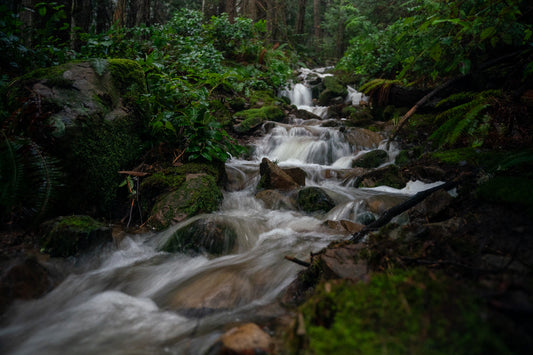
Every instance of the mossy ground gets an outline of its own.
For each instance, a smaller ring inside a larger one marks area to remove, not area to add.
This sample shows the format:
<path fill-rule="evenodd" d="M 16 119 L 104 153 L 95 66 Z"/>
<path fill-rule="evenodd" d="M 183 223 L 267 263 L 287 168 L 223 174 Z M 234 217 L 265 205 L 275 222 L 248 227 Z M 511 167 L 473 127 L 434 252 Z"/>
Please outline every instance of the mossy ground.
<path fill-rule="evenodd" d="M 483 306 L 470 290 L 443 275 L 421 269 L 407 271 L 394 269 L 385 273 L 371 274 L 368 282 L 352 283 L 348 281 L 332 281 L 321 284 L 311 298 L 298 309 L 303 315 L 306 333 L 296 352 L 302 354 L 452 354 L 509 353 L 500 337 L 484 321 Z"/>

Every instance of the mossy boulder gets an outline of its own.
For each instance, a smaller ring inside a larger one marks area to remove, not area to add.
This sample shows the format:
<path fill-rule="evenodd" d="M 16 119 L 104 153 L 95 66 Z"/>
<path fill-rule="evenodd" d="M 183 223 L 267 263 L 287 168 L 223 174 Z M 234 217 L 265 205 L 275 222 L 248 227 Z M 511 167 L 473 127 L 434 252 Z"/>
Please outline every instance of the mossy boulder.
<path fill-rule="evenodd" d="M 237 234 L 229 224 L 218 218 L 200 218 L 174 232 L 162 247 L 161 250 L 167 252 L 188 252 L 197 253 L 206 252 L 209 254 L 217 256 L 231 252 L 235 246 L 237 238 Z"/>
<path fill-rule="evenodd" d="M 161 196 L 152 209 L 149 221 L 152 227 L 159 230 L 166 228 L 173 224 L 183 221 L 188 218 L 203 213 L 209 213 L 217 210 L 223 198 L 222 192 L 220 190 L 214 177 L 206 174 L 190 174 L 182 184 L 176 190 L 165 193 Z"/>
<path fill-rule="evenodd" d="M 234 118 L 238 123 L 234 127 L 234 131 L 241 134 L 249 133 L 256 129 L 266 121 L 274 121 L 279 122 L 283 121 L 285 117 L 285 113 L 279 107 L 275 106 L 264 106 L 260 108 L 255 108 L 247 110 L 241 111 L 235 114 Z"/>
<path fill-rule="evenodd" d="M 348 93 L 346 87 L 341 84 L 338 79 L 333 76 L 326 76 L 323 80 L 323 85 L 325 90 L 320 93 L 318 101 L 320 106 L 329 106 L 334 99 L 339 97 L 344 98 L 346 97 Z"/>
<path fill-rule="evenodd" d="M 298 192 L 297 199 L 297 204 L 299 209 L 307 213 L 323 212 L 327 212 L 336 206 L 334 201 L 323 189 L 316 187 L 307 187 L 302 189 Z"/>
<path fill-rule="evenodd" d="M 352 164 L 352 167 L 372 168 L 376 168 L 388 161 L 388 154 L 385 150 L 377 149 L 369 152 L 354 160 Z"/>
<path fill-rule="evenodd" d="M 69 63 L 51 68 L 40 69 L 18 79 L 8 94 L 19 98 L 19 102 L 24 102 L 20 107 L 12 106 L 11 110 L 21 112 L 14 121 L 14 127 L 42 147 L 45 153 L 59 160 L 64 171 L 63 190 L 58 196 L 56 205 L 57 213 L 110 213 L 122 177 L 116 172 L 129 168 L 133 162 L 140 157 L 142 150 L 143 134 L 146 130 L 147 118 L 140 107 L 136 104 L 137 100 L 146 90 L 144 74 L 139 64 L 134 61 L 122 59 L 101 60 Z"/>
<path fill-rule="evenodd" d="M 77 255 L 85 251 L 90 248 L 103 243 L 112 241 L 112 232 L 110 228 L 88 216 L 82 215 L 76 215 L 74 216 L 63 216 L 46 222 L 41 225 L 41 229 L 42 237 L 40 243 L 42 250 L 54 257 L 65 257 Z"/>

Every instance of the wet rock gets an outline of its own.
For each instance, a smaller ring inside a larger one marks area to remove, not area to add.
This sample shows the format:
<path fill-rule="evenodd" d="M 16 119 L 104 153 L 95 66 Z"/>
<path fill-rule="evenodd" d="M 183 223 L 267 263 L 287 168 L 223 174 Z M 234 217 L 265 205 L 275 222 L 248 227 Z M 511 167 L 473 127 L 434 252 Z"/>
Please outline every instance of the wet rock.
<path fill-rule="evenodd" d="M 409 210 L 409 215 L 411 219 L 420 218 L 425 220 L 432 221 L 440 216 L 444 217 L 448 217 L 449 213 L 447 213 L 449 208 L 453 202 L 454 199 L 448 192 L 441 190 L 435 192 L 429 196 L 419 204 Z"/>
<path fill-rule="evenodd" d="M 356 217 L 356 222 L 361 224 L 364 225 L 368 225 L 375 221 L 376 219 L 376 217 L 371 212 L 365 211 L 366 212 L 359 213 Z"/>
<path fill-rule="evenodd" d="M 336 206 L 334 201 L 323 189 L 316 187 L 306 187 L 299 191 L 297 197 L 297 204 L 299 209 L 303 211 L 308 213 L 317 212 L 327 212 Z"/>
<path fill-rule="evenodd" d="M 384 194 L 375 195 L 371 196 L 365 200 L 368 210 L 373 213 L 379 215 L 383 214 L 387 210 L 405 201 L 407 197 L 395 195 Z"/>
<path fill-rule="evenodd" d="M 162 307 L 172 309 L 189 316 L 201 317 L 207 314 L 235 308 L 240 305 L 245 304 L 251 300 L 254 294 L 254 287 L 250 281 L 243 276 L 233 272 L 221 270 L 210 271 L 200 275 L 190 280 L 181 283 L 172 290 L 165 289 L 163 295 L 154 297 L 155 301 Z"/>
<path fill-rule="evenodd" d="M 307 176 L 305 171 L 300 168 L 297 167 L 293 168 L 282 168 L 283 171 L 287 174 L 300 186 L 305 186 L 305 181 Z"/>
<path fill-rule="evenodd" d="M 231 226 L 222 219 L 216 218 L 201 218 L 175 231 L 161 249 L 167 252 L 206 252 L 213 255 L 222 255 L 230 252 L 236 245 L 237 235 Z"/>
<path fill-rule="evenodd" d="M 149 222 L 152 227 L 159 230 L 163 229 L 173 224 L 178 223 L 192 216 L 203 213 L 207 213 L 217 210 L 223 198 L 223 196 L 213 176 L 205 174 L 199 174 L 195 176 L 189 176 L 186 180 L 177 190 L 168 192 L 162 196 L 152 209 Z"/>
<path fill-rule="evenodd" d="M 368 172 L 358 177 L 358 179 L 354 182 L 354 186 L 359 187 L 365 187 L 388 186 L 400 189 L 405 187 L 408 180 L 403 173 L 397 166 L 393 165 L 389 165 L 384 167 Z"/>
<path fill-rule="evenodd" d="M 260 327 L 253 323 L 248 323 L 231 329 L 222 335 L 218 341 L 211 347 L 207 354 L 212 355 L 222 354 L 243 355 L 253 355 L 274 354 L 274 342 L 270 335 L 263 331 Z"/>
<path fill-rule="evenodd" d="M 43 251 L 54 257 L 65 257 L 77 255 L 85 251 L 90 248 L 103 243 L 112 241 L 112 229 L 88 216 L 81 215 L 79 216 L 66 216 L 57 218 L 46 222 L 41 225 L 41 231 L 43 235 L 40 242 Z"/>
<path fill-rule="evenodd" d="M 376 150 L 373 150 L 368 152 L 354 160 L 352 164 L 353 167 L 372 168 L 376 168 L 388 161 L 388 154 L 386 151 L 379 149 Z"/>
<path fill-rule="evenodd" d="M 28 258 L 16 260 L 6 267 L 4 272 L 0 276 L 0 314 L 4 312 L 7 308 L 14 300 L 19 299 L 25 300 L 39 298 L 51 289 L 53 286 L 48 270 L 33 257 L 26 257 Z"/>
<path fill-rule="evenodd" d="M 277 190 L 262 190 L 255 195 L 256 198 L 264 202 L 266 208 L 270 209 L 279 210 L 285 209 L 286 210 L 296 210 L 296 202 L 295 198 L 283 194 Z"/>
<path fill-rule="evenodd" d="M 323 277 L 326 279 L 335 279 L 344 278 L 356 281 L 364 278 L 368 272 L 366 260 L 363 259 L 358 256 L 359 252 L 363 248 L 363 244 L 345 244 L 339 246 L 327 248 L 324 253 L 320 255 L 320 259 L 322 262 Z"/>
<path fill-rule="evenodd" d="M 268 189 L 291 190 L 296 189 L 300 186 L 291 176 L 278 166 L 265 157 L 260 164 L 260 170 L 261 178 L 257 188 L 262 189 Z"/>
<path fill-rule="evenodd" d="M 364 228 L 365 226 L 361 224 L 346 220 L 332 221 L 334 220 L 328 220 L 327 222 L 326 220 L 326 225 L 330 228 L 347 235 L 354 234 L 358 232 Z"/>

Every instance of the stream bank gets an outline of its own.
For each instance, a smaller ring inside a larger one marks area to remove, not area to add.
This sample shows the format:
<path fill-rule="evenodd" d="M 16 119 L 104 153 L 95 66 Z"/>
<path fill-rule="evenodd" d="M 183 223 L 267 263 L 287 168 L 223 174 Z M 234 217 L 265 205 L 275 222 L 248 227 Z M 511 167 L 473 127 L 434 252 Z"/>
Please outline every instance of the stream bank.
<path fill-rule="evenodd" d="M 167 349 L 171 352 L 204 351 L 231 325 L 253 321 L 273 332 L 280 317 L 288 311 L 277 302 L 279 294 L 289 286 L 282 300 L 283 306 L 294 306 L 318 289 L 314 297 L 293 314 L 295 320 L 301 312 L 303 321 L 295 325 L 295 331 L 285 328 L 277 338 L 278 352 L 285 352 L 282 337 L 293 335 L 297 352 L 325 350 L 337 339 L 340 346 L 354 346 L 342 330 L 355 334 L 361 329 L 351 329 L 336 320 L 353 316 L 354 309 L 343 306 L 340 290 L 357 285 L 377 285 L 370 294 L 376 306 L 358 311 L 402 309 L 406 312 L 380 318 L 391 318 L 390 333 L 406 325 L 395 322 L 405 314 L 412 314 L 412 324 L 424 319 L 417 338 L 423 340 L 455 327 L 463 320 L 455 314 L 447 315 L 458 305 L 436 300 L 430 314 L 420 314 L 418 294 L 427 292 L 432 301 L 435 293 L 450 294 L 463 305 L 463 298 L 455 295 L 466 285 L 475 284 L 473 300 L 484 293 L 493 296 L 483 299 L 481 311 L 467 311 L 469 331 L 478 324 L 488 305 L 494 306 L 497 321 L 515 331 L 518 339 L 527 339 L 527 326 L 508 315 L 509 311 L 528 307 L 531 246 L 527 237 L 532 231 L 530 221 L 512 208 L 481 201 L 473 193 L 481 176 L 478 168 L 470 164 L 448 165 L 434 159 L 417 160 L 393 169 L 402 180 L 446 181 L 461 174 L 467 175 L 454 197 L 447 193 L 436 195 L 384 229 L 371 235 L 364 245 L 337 241 L 350 237 L 347 221 L 364 222 L 363 216 L 373 218 L 408 197 L 399 189 L 384 191 L 358 188 L 359 184 L 380 185 L 380 174 L 351 167 L 359 151 L 377 150 L 382 140 L 371 131 L 356 129 L 347 135 L 345 124 L 315 116 L 298 117 L 296 112 L 289 122 L 268 122 L 257 140 L 257 148 L 247 160 L 235 159 L 227 163 L 228 182 L 221 210 L 213 216 L 200 216 L 157 234 L 126 235 L 117 249 L 106 249 L 87 264 L 93 265 L 66 279 L 61 286 L 43 299 L 28 303 L 34 309 L 25 312 L 20 305 L 9 316 L 23 325 L 24 335 L 9 327 L 5 331 L 19 341 L 26 350 L 42 346 L 38 339 L 50 336 L 54 327 L 84 326 L 91 330 L 91 345 L 83 344 L 84 332 L 75 331 L 53 339 L 46 349 L 51 354 L 65 346 L 83 352 L 104 350 L 123 351 L 140 346 L 145 350 Z M 211 257 L 202 252 L 167 254 L 158 251 L 161 244 L 203 218 L 207 227 L 224 220 L 235 233 L 235 240 L 222 257 Z M 337 207 L 317 207 L 317 214 L 300 209 L 297 199 L 302 183 L 298 177 L 290 177 L 288 170 L 297 168 L 305 174 L 305 185 L 329 192 Z M 282 187 L 270 183 L 257 190 L 262 175 L 259 167 L 265 155 L 294 182 Z M 122 326 L 118 334 L 108 327 L 102 330 L 90 319 L 82 325 L 72 319 L 95 311 L 101 321 L 116 320 Z M 125 324 L 132 316 L 144 333 L 138 341 L 124 344 L 123 338 L 136 332 Z M 283 255 L 292 255 L 312 263 L 307 271 L 297 277 L 301 267 L 284 260 Z M 411 337 L 397 339 L 409 349 L 426 350 Z M 480 326 L 478 340 L 468 344 L 472 346 L 488 339 L 489 329 Z M 285 191 L 267 203 L 263 196 L 277 190 Z M 443 318 L 446 324 L 435 331 L 428 329 Z M 386 160 L 393 159 L 398 151 L 386 151 Z M 385 289 L 399 290 L 394 294 L 379 295 Z M 376 318 L 376 313 L 362 315 L 362 320 Z M 45 321 L 38 317 L 40 311 L 51 317 Z M 339 330 L 342 336 L 337 338 L 328 329 Z M 390 163 L 377 171 L 391 172 Z M 320 333 L 325 334 L 326 344 L 320 344 Z M 58 306 L 55 296 L 67 303 Z M 366 330 L 377 334 L 374 328 L 365 325 Z M 467 331 L 456 327 L 454 334 Z M 71 300 L 72 290 L 80 294 Z M 282 324 L 291 323 L 284 315 Z M 487 346 L 500 346 L 496 340 Z M 442 339 L 436 339 L 437 346 L 442 346 Z M 312 110 L 323 110 L 311 104 Z M 354 296 L 347 291 L 347 300 Z M 520 347 L 528 342 L 516 342 Z"/>

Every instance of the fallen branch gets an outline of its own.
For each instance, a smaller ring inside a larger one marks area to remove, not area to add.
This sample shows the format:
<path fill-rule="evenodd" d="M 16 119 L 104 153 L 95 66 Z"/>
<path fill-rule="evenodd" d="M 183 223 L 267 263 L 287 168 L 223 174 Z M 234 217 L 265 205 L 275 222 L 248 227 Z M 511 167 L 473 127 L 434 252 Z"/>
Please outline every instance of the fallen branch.
<path fill-rule="evenodd" d="M 419 192 L 404 202 L 393 207 L 384 212 L 380 218 L 368 225 L 360 231 L 354 234 L 350 240 L 354 242 L 360 242 L 367 233 L 377 229 L 387 224 L 391 219 L 400 214 L 413 207 L 424 200 L 426 198 L 433 193 L 439 190 L 449 190 L 456 186 L 458 182 L 458 178 L 453 180 L 429 189 Z"/>
<path fill-rule="evenodd" d="M 404 115 L 402 117 L 398 123 L 395 130 L 387 142 L 387 146 L 393 141 L 401 129 L 411 116 L 423 105 L 439 92 L 448 87 L 453 83 L 464 76 L 460 76 L 449 80 L 439 86 L 423 97 Z"/>
<path fill-rule="evenodd" d="M 285 260 L 286 259 L 293 262 L 297 264 L 305 267 L 309 267 L 311 264 L 305 261 L 303 261 L 294 257 L 289 256 L 285 256 Z"/>

